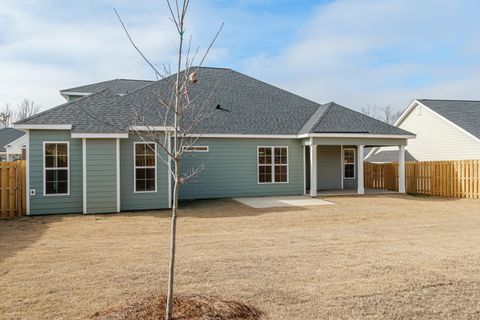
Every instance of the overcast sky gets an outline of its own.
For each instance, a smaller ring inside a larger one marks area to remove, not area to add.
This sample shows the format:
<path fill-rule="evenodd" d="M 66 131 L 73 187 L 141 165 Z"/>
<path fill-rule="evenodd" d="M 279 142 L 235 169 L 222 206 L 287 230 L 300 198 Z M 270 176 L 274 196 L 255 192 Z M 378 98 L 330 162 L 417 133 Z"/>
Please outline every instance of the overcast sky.
<path fill-rule="evenodd" d="M 480 1 L 474 0 L 439 1 L 419 0 L 348 0 L 326 1 L 246 0 L 193 0 L 188 19 L 187 33 L 193 34 L 195 44 L 205 48 L 221 22 L 225 22 L 225 27 L 206 65 L 229 67 L 321 103 L 334 101 L 357 110 L 367 106 L 390 106 L 401 110 L 415 98 L 480 99 Z M 7 102 L 17 104 L 25 97 L 32 99 L 47 109 L 64 102 L 57 90 L 115 78 L 153 79 L 154 76 L 129 44 L 113 12 L 113 7 L 117 8 L 138 44 L 152 60 L 159 64 L 172 63 L 175 51 L 175 33 L 163 0 L 80 0 L 76 1 L 44 0 L 0 0 L 0 106 Z"/>

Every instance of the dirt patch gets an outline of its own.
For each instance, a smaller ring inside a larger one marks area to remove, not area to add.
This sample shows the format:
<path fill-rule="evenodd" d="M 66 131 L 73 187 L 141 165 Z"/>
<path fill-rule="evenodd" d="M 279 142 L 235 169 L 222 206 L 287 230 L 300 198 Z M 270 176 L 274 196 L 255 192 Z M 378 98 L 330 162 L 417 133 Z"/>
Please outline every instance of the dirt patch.
<path fill-rule="evenodd" d="M 263 316 L 262 312 L 253 307 L 246 304 L 234 301 L 225 301 L 214 297 L 204 296 L 193 295 L 189 296 L 182 296 L 174 298 L 173 316 L 175 320 L 261 320 Z M 121 306 L 117 306 L 97 313 L 89 319 L 91 320 L 151 320 L 162 319 L 165 315 L 166 295 L 156 295 L 144 299 L 141 301 Z"/>

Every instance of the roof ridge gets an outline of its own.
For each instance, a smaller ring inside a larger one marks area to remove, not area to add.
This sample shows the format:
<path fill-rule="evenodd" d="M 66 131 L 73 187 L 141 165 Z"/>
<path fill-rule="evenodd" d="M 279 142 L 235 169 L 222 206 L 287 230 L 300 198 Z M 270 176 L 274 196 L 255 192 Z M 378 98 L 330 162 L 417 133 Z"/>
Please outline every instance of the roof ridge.
<path fill-rule="evenodd" d="M 47 113 L 58 109 L 86 99 L 105 91 L 112 91 L 109 89 L 107 87 L 96 92 L 82 96 L 78 98 L 73 100 L 59 105 L 49 109 L 43 111 L 29 117 L 23 119 L 14 123 L 15 124 L 20 124 L 32 119 L 34 119 L 42 115 Z"/>
<path fill-rule="evenodd" d="M 452 101 L 465 102 L 480 102 L 480 100 L 476 100 L 460 99 L 427 99 L 423 98 L 421 99 L 417 99 L 415 100 L 422 101 L 449 101 L 454 102 Z"/>

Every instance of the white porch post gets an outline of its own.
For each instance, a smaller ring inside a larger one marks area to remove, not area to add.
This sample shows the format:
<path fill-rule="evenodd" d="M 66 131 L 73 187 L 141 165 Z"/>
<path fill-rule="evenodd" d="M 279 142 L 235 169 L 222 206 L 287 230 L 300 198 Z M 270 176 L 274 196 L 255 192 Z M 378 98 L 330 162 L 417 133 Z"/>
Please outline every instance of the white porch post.
<path fill-rule="evenodd" d="M 310 196 L 313 197 L 317 196 L 317 145 L 310 145 Z"/>
<path fill-rule="evenodd" d="M 398 162 L 399 160 L 398 179 L 398 192 L 400 193 L 404 193 L 406 192 L 405 183 L 405 146 L 401 145 L 399 147 L 399 157 Z"/>
<path fill-rule="evenodd" d="M 364 186 L 364 145 L 358 145 L 357 148 L 357 194 L 361 195 L 365 193 Z"/>

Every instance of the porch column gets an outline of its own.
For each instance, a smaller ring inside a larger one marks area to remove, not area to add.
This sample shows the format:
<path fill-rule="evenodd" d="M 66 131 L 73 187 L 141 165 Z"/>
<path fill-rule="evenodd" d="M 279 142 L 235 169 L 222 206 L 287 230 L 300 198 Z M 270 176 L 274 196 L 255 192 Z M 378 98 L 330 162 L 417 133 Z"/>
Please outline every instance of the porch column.
<path fill-rule="evenodd" d="M 405 146 L 401 145 L 397 148 L 399 148 L 399 157 L 398 161 L 399 165 L 398 174 L 398 192 L 400 193 L 404 193 L 406 192 L 405 183 Z"/>
<path fill-rule="evenodd" d="M 357 148 L 357 194 L 361 195 L 365 193 L 364 186 L 364 145 L 358 145 Z"/>
<path fill-rule="evenodd" d="M 316 197 L 317 195 L 317 145 L 310 145 L 310 196 L 312 197 Z"/>

